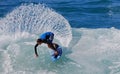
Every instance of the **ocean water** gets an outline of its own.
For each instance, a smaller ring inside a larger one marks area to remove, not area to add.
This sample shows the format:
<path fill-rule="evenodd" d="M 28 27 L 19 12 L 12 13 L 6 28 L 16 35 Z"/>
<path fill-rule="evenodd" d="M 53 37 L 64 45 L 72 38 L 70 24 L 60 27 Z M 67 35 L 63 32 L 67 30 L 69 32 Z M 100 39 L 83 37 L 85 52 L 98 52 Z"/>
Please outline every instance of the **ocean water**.
<path fill-rule="evenodd" d="M 0 74 L 120 74 L 120 57 L 119 59 L 120 53 L 120 25 L 119 27 L 120 19 L 120 1 L 118 0 L 58 0 L 13 0 L 15 1 L 7 0 L 1 0 L 0 3 Z M 52 62 L 49 51 L 51 50 L 44 44 L 38 47 L 38 51 L 39 57 L 37 58 L 35 57 L 34 50 L 34 46 L 36 43 L 36 39 L 40 36 L 38 35 L 42 33 L 47 31 L 50 31 L 54 33 L 55 37 L 54 42 L 59 44 L 62 48 L 63 50 L 63 54 L 60 59 L 55 62 Z"/>

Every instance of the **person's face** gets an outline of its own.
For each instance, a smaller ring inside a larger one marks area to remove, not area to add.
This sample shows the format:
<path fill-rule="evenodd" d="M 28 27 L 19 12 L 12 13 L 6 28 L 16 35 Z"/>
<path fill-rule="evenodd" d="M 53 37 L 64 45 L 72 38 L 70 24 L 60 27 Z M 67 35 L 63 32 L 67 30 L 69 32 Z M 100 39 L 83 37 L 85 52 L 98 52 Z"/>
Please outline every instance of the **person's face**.
<path fill-rule="evenodd" d="M 37 42 L 38 45 L 39 43 L 39 45 L 43 43 L 41 42 Z"/>

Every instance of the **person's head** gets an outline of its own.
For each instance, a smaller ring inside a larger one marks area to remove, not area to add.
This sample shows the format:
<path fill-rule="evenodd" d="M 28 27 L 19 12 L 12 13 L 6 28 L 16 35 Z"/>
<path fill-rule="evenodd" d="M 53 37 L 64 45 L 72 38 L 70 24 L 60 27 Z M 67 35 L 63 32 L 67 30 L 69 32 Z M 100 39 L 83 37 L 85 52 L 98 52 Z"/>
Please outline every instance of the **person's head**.
<path fill-rule="evenodd" d="M 42 42 L 42 40 L 41 39 L 37 39 L 37 44 L 41 44 Z"/>

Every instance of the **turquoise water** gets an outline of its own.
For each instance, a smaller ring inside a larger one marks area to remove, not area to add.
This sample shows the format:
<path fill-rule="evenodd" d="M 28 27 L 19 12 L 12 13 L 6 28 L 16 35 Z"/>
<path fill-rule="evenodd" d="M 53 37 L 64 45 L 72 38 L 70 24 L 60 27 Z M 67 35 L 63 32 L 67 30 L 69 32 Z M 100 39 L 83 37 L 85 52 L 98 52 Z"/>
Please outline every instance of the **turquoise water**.
<path fill-rule="evenodd" d="M 0 16 L 1 14 L 0 23 L 0 74 L 119 74 L 120 72 L 120 61 L 119 57 L 120 51 L 120 41 L 119 18 L 119 1 L 115 0 L 114 1 L 110 0 L 84 0 L 86 1 L 78 0 L 69 0 L 63 1 L 65 0 L 58 1 L 54 0 L 50 1 L 44 0 L 36 0 L 32 1 L 26 0 L 24 1 L 20 0 L 16 0 L 13 2 L 7 0 L 5 1 L 1 1 L 0 4 Z M 52 62 L 49 51 L 50 49 L 44 44 L 38 47 L 38 51 L 39 57 L 37 58 L 35 57 L 34 52 L 34 46 L 39 35 L 40 34 L 47 31 L 51 31 L 55 34 L 55 38 L 54 42 L 59 44 L 62 48 L 63 50 L 63 54 L 60 59 L 55 62 Z"/>

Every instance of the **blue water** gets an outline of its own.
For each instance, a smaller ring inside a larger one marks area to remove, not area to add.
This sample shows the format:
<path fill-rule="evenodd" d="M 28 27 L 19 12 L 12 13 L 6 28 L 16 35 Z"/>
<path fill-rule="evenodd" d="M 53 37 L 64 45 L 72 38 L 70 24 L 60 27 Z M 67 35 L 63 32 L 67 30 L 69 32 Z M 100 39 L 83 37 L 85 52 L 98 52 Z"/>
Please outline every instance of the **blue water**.
<path fill-rule="evenodd" d="M 13 0 L 15 1 L 7 0 L 1 0 L 0 3 L 0 74 L 120 74 L 120 61 L 119 57 L 120 51 L 120 27 L 119 25 L 120 21 L 120 1 L 118 0 Z M 55 38 L 53 42 L 57 43 L 61 46 L 63 50 L 63 54 L 60 59 L 55 62 L 52 62 L 50 58 L 49 48 L 44 44 L 38 47 L 38 52 L 39 56 L 38 58 L 34 57 L 34 46 L 36 43 L 36 39 L 40 36 L 38 35 L 42 33 L 47 31 L 51 31 L 55 34 Z"/>
<path fill-rule="evenodd" d="M 119 26 L 120 20 L 119 22 L 120 16 L 119 18 L 120 12 L 119 14 L 120 10 L 120 4 L 118 0 L 83 0 L 85 1 L 81 0 L 59 0 L 61 1 L 52 0 L 48 1 L 50 0 L 16 0 L 12 1 L 8 0 L 2 0 L 0 3 L 0 16 L 2 17 L 4 16 L 18 6 L 19 6 L 24 3 L 32 3 L 36 4 L 40 3 L 44 4 L 49 7 L 53 9 L 57 12 L 64 16 L 70 23 L 71 26 L 77 28 L 82 28 L 80 27 L 89 28 L 109 28 L 114 27 L 119 29 L 120 28 Z"/>

